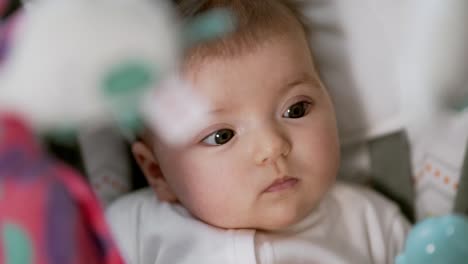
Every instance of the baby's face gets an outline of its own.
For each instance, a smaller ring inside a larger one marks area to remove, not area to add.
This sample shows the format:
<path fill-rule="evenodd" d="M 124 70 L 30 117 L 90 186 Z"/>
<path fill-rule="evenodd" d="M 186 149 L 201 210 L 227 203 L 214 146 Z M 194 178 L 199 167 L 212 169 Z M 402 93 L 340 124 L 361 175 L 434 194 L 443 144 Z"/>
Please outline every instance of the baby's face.
<path fill-rule="evenodd" d="M 256 49 L 234 58 L 210 58 L 198 65 L 196 70 L 187 74 L 197 93 L 206 98 L 212 108 L 206 115 L 205 128 L 190 136 L 190 143 L 176 147 L 160 142 L 155 144 L 155 154 L 165 178 L 180 202 L 192 213 L 207 223 L 224 228 L 252 228 L 274 230 L 296 223 L 312 211 L 334 181 L 339 164 L 339 151 L 334 110 L 328 95 L 318 78 L 303 34 L 297 31 L 284 37 L 273 38 Z"/>

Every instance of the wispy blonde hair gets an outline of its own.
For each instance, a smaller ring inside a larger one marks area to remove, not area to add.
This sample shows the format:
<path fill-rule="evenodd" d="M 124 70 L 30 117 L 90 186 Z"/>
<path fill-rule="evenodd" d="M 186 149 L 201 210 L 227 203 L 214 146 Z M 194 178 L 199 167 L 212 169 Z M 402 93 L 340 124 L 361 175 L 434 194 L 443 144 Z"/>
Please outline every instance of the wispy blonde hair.
<path fill-rule="evenodd" d="M 300 11 L 301 5 L 299 2 L 290 0 L 175 0 L 176 8 L 182 19 L 191 19 L 204 12 L 218 8 L 226 8 L 232 12 L 236 21 L 236 28 L 232 33 L 217 39 L 199 44 L 189 49 L 186 55 L 186 61 L 199 60 L 207 57 L 216 56 L 228 57 L 235 56 L 247 51 L 252 51 L 262 43 L 274 36 L 284 35 L 291 31 L 299 29 L 308 35 L 309 31 L 308 24 Z"/>

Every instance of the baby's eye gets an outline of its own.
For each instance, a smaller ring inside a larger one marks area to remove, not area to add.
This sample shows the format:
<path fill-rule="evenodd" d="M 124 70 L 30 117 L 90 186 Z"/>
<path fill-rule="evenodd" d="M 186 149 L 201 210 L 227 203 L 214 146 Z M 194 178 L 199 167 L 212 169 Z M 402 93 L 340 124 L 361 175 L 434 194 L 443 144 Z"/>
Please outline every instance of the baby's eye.
<path fill-rule="evenodd" d="M 221 145 L 225 144 L 231 140 L 235 134 L 234 130 L 228 129 L 221 129 L 214 132 L 203 139 L 203 143 L 210 145 Z"/>
<path fill-rule="evenodd" d="M 297 119 L 295 118 L 300 118 L 304 116 L 308 113 L 310 109 L 311 103 L 306 101 L 303 101 L 296 103 L 289 107 L 287 110 L 283 115 L 283 117 Z"/>

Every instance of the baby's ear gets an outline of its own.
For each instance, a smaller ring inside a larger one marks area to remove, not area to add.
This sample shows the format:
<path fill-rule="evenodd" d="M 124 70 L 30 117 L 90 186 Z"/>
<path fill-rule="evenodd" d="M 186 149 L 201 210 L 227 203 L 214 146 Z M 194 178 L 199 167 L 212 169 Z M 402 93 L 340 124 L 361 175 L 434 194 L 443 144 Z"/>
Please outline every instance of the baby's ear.
<path fill-rule="evenodd" d="M 168 184 L 164 176 L 161 171 L 158 163 L 152 151 L 147 145 L 140 141 L 133 143 L 132 148 L 132 153 L 150 186 L 155 192 L 159 200 L 163 201 L 172 202 L 177 202 L 177 197 Z"/>

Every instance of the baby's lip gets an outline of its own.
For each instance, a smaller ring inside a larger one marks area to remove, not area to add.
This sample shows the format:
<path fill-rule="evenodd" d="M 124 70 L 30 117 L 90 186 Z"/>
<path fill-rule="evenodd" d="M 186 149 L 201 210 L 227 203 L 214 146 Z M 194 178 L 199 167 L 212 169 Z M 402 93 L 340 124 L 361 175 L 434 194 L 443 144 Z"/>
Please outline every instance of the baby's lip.
<path fill-rule="evenodd" d="M 265 192 L 275 192 L 280 191 L 291 188 L 292 187 L 296 185 L 299 180 L 297 178 L 288 176 L 286 176 L 278 178 L 269 185 L 264 191 Z"/>

